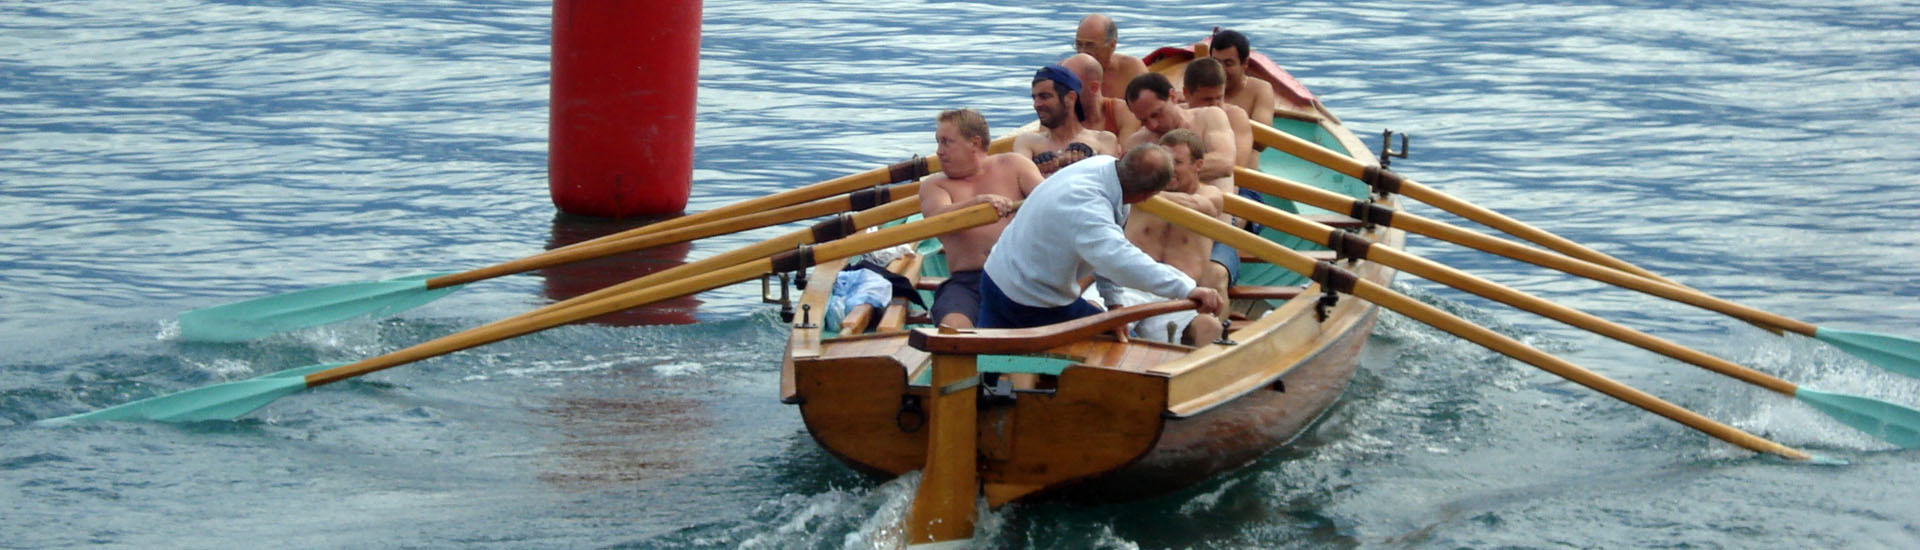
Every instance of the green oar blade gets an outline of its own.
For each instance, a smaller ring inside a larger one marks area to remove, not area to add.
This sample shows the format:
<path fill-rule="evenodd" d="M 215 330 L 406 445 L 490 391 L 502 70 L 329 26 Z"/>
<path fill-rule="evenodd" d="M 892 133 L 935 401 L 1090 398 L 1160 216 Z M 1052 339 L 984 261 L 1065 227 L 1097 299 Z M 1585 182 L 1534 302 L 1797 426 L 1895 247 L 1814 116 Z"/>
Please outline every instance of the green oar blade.
<path fill-rule="evenodd" d="M 1815 333 L 1815 338 L 1833 345 L 1850 354 L 1890 371 L 1911 377 L 1920 378 L 1920 342 L 1907 338 L 1879 333 L 1848 331 L 1819 327 Z"/>
<path fill-rule="evenodd" d="M 1849 426 L 1906 449 L 1920 448 L 1920 411 L 1876 399 L 1859 396 L 1821 392 L 1801 387 L 1796 390 L 1795 398 L 1810 405 Z"/>
<path fill-rule="evenodd" d="M 343 284 L 260 298 L 186 312 L 179 317 L 181 340 L 204 342 L 240 342 L 287 331 L 327 324 L 366 315 L 389 315 L 428 303 L 458 288 L 454 286 L 428 290 L 424 281 L 445 274 L 435 273 L 395 278 L 381 281 Z"/>
<path fill-rule="evenodd" d="M 306 389 L 305 375 L 348 363 L 329 363 L 284 370 L 248 379 L 211 385 L 148 398 L 91 412 L 45 420 L 46 424 L 76 421 L 130 421 L 189 422 L 213 420 L 232 420 L 255 410 L 283 396 Z"/>

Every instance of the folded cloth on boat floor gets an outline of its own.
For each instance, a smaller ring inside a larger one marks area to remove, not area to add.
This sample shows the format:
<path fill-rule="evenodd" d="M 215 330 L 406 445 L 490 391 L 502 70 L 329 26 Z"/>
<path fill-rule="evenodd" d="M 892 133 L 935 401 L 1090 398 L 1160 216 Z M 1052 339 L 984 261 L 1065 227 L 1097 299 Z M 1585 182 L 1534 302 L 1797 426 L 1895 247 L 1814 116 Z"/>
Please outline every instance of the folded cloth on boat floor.
<path fill-rule="evenodd" d="M 840 272 L 837 276 L 824 320 L 827 326 L 838 326 L 839 322 L 854 308 L 859 305 L 869 305 L 877 309 L 885 308 L 892 297 L 892 284 L 884 277 L 872 271 L 863 269 L 847 269 Z"/>
<path fill-rule="evenodd" d="M 838 326 L 840 321 L 856 306 L 864 304 L 880 309 L 886 308 L 892 298 L 901 297 L 925 310 L 925 305 L 919 293 L 904 276 L 890 272 L 883 267 L 863 260 L 860 264 L 841 270 L 837 276 L 824 320 L 827 326 Z M 876 315 L 870 319 L 868 330 L 872 330 L 881 317 Z"/>
<path fill-rule="evenodd" d="M 1153 341 L 1169 343 L 1177 343 L 1191 321 L 1197 317 L 1197 312 L 1193 308 L 1150 317 L 1134 323 L 1131 333 L 1132 337 Z M 1116 291 L 1119 295 L 1114 302 L 1120 307 L 1127 307 L 1171 300 L 1139 289 L 1121 287 Z"/>

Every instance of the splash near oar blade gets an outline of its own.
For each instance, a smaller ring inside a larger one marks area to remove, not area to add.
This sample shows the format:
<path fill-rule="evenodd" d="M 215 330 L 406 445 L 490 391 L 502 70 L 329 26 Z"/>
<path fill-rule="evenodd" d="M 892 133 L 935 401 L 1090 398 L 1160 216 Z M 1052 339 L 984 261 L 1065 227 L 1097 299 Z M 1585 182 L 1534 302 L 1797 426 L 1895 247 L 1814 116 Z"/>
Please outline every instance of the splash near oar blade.
<path fill-rule="evenodd" d="M 286 395 L 308 388 L 304 377 L 308 374 L 340 366 L 347 363 L 328 363 L 283 370 L 248 379 L 211 385 L 148 398 L 91 412 L 47 420 L 46 424 L 80 421 L 118 421 L 141 420 L 167 422 L 188 422 L 235 419 Z"/>
<path fill-rule="evenodd" d="M 1795 394 L 1795 398 L 1810 405 L 1842 423 L 1906 449 L 1920 448 L 1920 411 L 1880 400 L 1859 396 L 1821 392 L 1800 387 Z"/>
<path fill-rule="evenodd" d="M 186 312 L 179 317 L 181 340 L 200 342 L 240 342 L 283 332 L 327 324 L 366 315 L 389 315 L 431 302 L 455 290 L 458 285 L 429 290 L 424 281 L 447 273 L 432 273 L 401 277 L 380 281 L 343 284 L 260 298 Z"/>
<path fill-rule="evenodd" d="M 1884 369 L 1911 377 L 1920 378 L 1920 341 L 1886 334 L 1838 330 L 1821 327 L 1815 332 L 1814 337 Z"/>

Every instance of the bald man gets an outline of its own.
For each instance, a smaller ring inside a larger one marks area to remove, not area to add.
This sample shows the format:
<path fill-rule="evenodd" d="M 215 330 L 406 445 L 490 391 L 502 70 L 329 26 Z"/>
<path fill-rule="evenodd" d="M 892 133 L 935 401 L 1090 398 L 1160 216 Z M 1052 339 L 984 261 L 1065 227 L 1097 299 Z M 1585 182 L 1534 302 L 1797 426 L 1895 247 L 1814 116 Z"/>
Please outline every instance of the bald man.
<path fill-rule="evenodd" d="M 1076 52 L 1088 54 L 1098 61 L 1104 73 L 1103 85 L 1105 90 L 1121 91 L 1133 78 L 1148 71 L 1146 65 L 1138 58 L 1116 52 L 1118 29 L 1113 19 L 1098 13 L 1088 15 L 1082 19 L 1077 30 L 1074 44 Z"/>
<path fill-rule="evenodd" d="M 1062 61 L 1061 65 L 1074 73 L 1082 83 L 1080 101 L 1086 117 L 1082 124 L 1086 127 L 1113 133 L 1117 139 L 1123 140 L 1139 128 L 1139 122 L 1127 109 L 1123 100 L 1107 95 L 1108 89 L 1118 93 L 1125 88 L 1107 88 L 1103 81 L 1105 72 L 1092 55 L 1082 53 L 1073 55 Z"/>

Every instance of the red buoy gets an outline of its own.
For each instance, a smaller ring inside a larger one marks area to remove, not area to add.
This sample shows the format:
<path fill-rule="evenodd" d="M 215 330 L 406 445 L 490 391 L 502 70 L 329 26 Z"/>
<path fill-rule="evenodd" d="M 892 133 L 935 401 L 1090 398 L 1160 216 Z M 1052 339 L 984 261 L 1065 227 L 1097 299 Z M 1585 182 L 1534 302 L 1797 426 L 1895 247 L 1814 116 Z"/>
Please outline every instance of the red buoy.
<path fill-rule="evenodd" d="M 607 1 L 603 0 L 555 0 L 552 39 L 549 163 L 550 192 L 555 205 L 564 212 L 597 217 L 618 217 L 674 213 L 685 209 L 690 192 L 702 3 L 696 0 Z"/>

